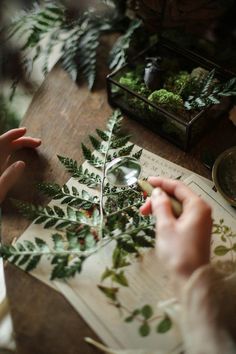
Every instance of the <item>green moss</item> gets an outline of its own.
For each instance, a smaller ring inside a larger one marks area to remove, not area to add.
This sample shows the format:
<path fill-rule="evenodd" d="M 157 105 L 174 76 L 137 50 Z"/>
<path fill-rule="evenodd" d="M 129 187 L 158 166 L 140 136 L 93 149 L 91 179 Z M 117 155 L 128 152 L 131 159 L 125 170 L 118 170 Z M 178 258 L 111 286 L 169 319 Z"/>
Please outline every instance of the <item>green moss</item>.
<path fill-rule="evenodd" d="M 195 78 L 197 80 L 203 80 L 209 72 L 209 71 L 201 67 L 196 67 L 198 68 L 194 68 L 191 73 L 191 78 Z"/>
<path fill-rule="evenodd" d="M 131 90 L 137 92 L 141 94 L 148 95 L 149 93 L 144 94 L 146 93 L 145 89 L 146 87 L 143 82 L 143 65 L 137 65 L 135 69 L 131 71 L 126 72 L 119 80 L 119 83 Z"/>
<path fill-rule="evenodd" d="M 189 82 L 190 78 L 190 74 L 186 71 L 180 71 L 175 75 L 169 76 L 164 85 L 164 88 L 175 93 L 180 93 L 188 82 Z"/>
<path fill-rule="evenodd" d="M 141 83 L 137 92 L 141 95 L 146 97 L 147 99 L 150 94 L 151 94 L 151 90 L 147 88 L 147 87 L 146 85 L 142 83 L 142 85 Z"/>
<path fill-rule="evenodd" d="M 132 76 L 128 75 L 130 73 L 127 73 L 127 75 L 120 78 L 119 83 L 124 86 L 133 91 L 138 91 L 140 84 L 140 83 L 139 79 L 131 77 Z"/>
<path fill-rule="evenodd" d="M 155 91 L 149 95 L 148 100 L 149 100 L 153 103 L 166 109 L 172 111 L 178 111 L 183 109 L 184 105 L 183 101 L 180 95 L 174 93 L 166 90 L 167 89 L 162 89 Z"/>

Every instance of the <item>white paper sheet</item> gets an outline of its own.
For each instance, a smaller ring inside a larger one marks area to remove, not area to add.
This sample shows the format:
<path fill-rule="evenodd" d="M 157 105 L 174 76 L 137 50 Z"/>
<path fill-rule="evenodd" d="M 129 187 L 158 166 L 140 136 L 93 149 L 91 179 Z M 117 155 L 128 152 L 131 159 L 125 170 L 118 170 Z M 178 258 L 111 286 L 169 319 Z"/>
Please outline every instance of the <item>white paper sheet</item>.
<path fill-rule="evenodd" d="M 173 326 L 171 330 L 164 334 L 160 334 L 155 331 L 157 321 L 153 321 L 150 335 L 146 337 L 141 337 L 138 332 L 139 322 L 125 323 L 124 319 L 127 315 L 111 305 L 107 299 L 97 287 L 105 267 L 110 264 L 113 244 L 110 244 L 86 261 L 82 273 L 66 282 L 58 281 L 49 281 L 50 266 L 47 260 L 42 261 L 40 265 L 32 274 L 40 280 L 62 293 L 93 329 L 108 346 L 116 348 L 138 348 L 163 349 L 170 353 L 179 353 L 181 346 L 181 339 L 177 329 Z M 141 261 L 135 261 L 127 269 L 127 275 L 130 287 L 122 288 L 120 298 L 125 305 L 130 311 L 148 304 L 152 306 L 157 316 L 163 315 L 157 308 L 157 302 L 174 296 L 169 284 L 168 278 L 158 261 L 154 250 L 148 250 Z M 232 212 L 218 197 L 218 194 L 212 191 L 213 183 L 196 175 L 192 175 L 192 172 L 144 150 L 141 161 L 143 176 L 160 175 L 183 180 L 187 178 L 187 184 L 211 203 L 214 209 L 214 216 L 218 222 L 222 217 L 226 223 L 236 231 L 236 227 Z M 24 239 L 32 240 L 35 236 L 48 240 L 53 231 L 43 229 L 42 226 L 32 224 L 21 237 L 20 242 Z M 73 179 L 69 179 L 68 186 L 75 185 L 78 189 L 78 183 Z M 135 147 L 136 151 L 140 147 Z"/>

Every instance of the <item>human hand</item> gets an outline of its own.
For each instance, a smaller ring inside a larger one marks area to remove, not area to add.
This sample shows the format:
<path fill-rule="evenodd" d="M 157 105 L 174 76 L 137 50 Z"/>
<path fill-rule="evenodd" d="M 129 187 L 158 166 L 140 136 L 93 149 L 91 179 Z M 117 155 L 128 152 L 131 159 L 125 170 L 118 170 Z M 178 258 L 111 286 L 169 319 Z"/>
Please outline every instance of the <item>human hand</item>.
<path fill-rule="evenodd" d="M 11 130 L 0 136 L 0 204 L 4 199 L 6 195 L 22 174 L 25 166 L 25 162 L 21 161 L 16 162 L 8 167 L 8 163 L 11 156 L 13 152 L 22 148 L 28 147 L 29 148 L 36 148 L 41 145 L 41 140 L 30 137 L 26 137 L 24 136 L 26 132 L 26 128 L 19 128 Z"/>
<path fill-rule="evenodd" d="M 157 219 L 156 226 L 158 255 L 172 277 L 176 280 L 181 287 L 183 284 L 197 268 L 209 262 L 210 252 L 211 229 L 212 227 L 211 210 L 210 206 L 180 181 L 165 179 L 158 177 L 150 177 L 148 180 L 155 188 L 151 196 L 140 209 L 141 213 L 145 215 L 152 213 Z M 183 212 L 178 219 L 173 215 L 170 201 L 167 194 L 175 196 L 183 205 Z"/>

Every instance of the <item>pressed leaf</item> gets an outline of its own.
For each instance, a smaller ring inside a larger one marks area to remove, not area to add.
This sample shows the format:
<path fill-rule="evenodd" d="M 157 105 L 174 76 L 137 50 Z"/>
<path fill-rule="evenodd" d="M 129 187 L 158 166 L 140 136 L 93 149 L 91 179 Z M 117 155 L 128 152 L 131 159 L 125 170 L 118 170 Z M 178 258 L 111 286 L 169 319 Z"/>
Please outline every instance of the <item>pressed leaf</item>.
<path fill-rule="evenodd" d="M 162 333 L 161 334 L 165 333 L 171 329 L 172 325 L 172 323 L 169 317 L 167 315 L 158 325 L 156 329 L 158 333 Z"/>
<path fill-rule="evenodd" d="M 118 247 L 116 247 L 113 252 L 112 258 L 113 262 L 113 268 L 117 269 L 120 268 L 128 266 L 130 264 L 126 259 L 127 253 L 123 250 Z"/>
<path fill-rule="evenodd" d="M 119 290 L 118 288 L 113 287 L 111 288 L 100 285 L 98 285 L 98 287 L 106 296 L 107 297 L 112 300 L 115 301 L 116 301 L 117 294 Z"/>
<path fill-rule="evenodd" d="M 102 275 L 101 280 L 102 281 L 103 281 L 114 274 L 114 271 L 108 268 L 106 268 Z"/>
<path fill-rule="evenodd" d="M 214 250 L 214 253 L 219 256 L 223 256 L 229 252 L 230 250 L 230 249 L 223 245 L 221 245 L 217 246 Z"/>
<path fill-rule="evenodd" d="M 150 305 L 146 305 L 142 307 L 141 312 L 142 314 L 145 319 L 150 319 L 148 318 L 152 317 L 153 313 L 153 310 L 151 306 Z"/>
<path fill-rule="evenodd" d="M 145 321 L 139 328 L 139 332 L 142 337 L 145 337 L 149 335 L 151 330 L 150 325 L 149 326 L 148 322 Z"/>
<path fill-rule="evenodd" d="M 116 273 L 112 276 L 112 280 L 117 283 L 123 286 L 128 287 L 129 285 L 128 281 L 124 273 L 124 271 L 120 271 L 122 272 Z"/>

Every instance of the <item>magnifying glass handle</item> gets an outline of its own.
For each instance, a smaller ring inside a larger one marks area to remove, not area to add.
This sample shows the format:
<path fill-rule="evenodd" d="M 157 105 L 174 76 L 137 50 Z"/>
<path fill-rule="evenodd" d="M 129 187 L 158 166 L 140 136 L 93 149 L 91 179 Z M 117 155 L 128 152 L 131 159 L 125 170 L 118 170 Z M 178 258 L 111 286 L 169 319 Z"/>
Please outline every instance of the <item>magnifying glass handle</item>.
<path fill-rule="evenodd" d="M 171 202 L 172 210 L 175 216 L 178 217 L 181 215 L 183 210 L 182 205 L 177 199 L 171 196 L 169 196 L 170 202 Z M 150 183 L 145 180 L 138 180 L 137 182 L 140 188 L 148 194 L 148 196 L 151 196 L 152 192 L 154 189 L 154 188 Z"/>

